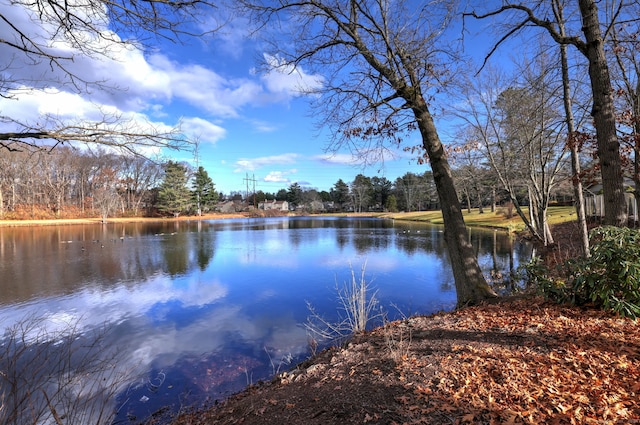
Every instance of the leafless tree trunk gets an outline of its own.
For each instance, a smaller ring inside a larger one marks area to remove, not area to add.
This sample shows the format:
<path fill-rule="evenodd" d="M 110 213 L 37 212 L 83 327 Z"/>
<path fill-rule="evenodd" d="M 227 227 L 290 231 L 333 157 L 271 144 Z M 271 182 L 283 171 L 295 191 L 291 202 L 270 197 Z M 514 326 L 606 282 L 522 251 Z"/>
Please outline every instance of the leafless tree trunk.
<path fill-rule="evenodd" d="M 640 207 L 640 52 L 638 45 L 640 35 L 637 30 L 637 26 L 629 25 L 624 21 L 611 26 L 611 38 L 612 48 L 609 49 L 615 60 L 616 67 L 613 67 L 614 80 L 616 87 L 622 95 L 620 98 L 623 102 L 621 106 L 620 116 L 624 135 L 621 141 L 633 155 L 632 178 L 634 182 L 634 196 L 636 205 Z M 637 17 L 640 12 L 640 3 L 634 1 L 633 6 L 627 13 L 631 16 Z M 618 12 L 615 8 L 616 4 L 612 2 L 610 14 L 614 15 Z M 637 223 L 639 218 L 635 217 Z"/>
<path fill-rule="evenodd" d="M 598 146 L 598 153 L 601 169 L 605 212 L 604 223 L 609 225 L 626 226 L 628 222 L 623 183 L 623 176 L 620 153 L 620 144 L 617 135 L 613 91 L 610 74 L 604 47 L 604 38 L 601 31 L 597 5 L 595 0 L 579 0 L 580 11 L 583 19 L 582 30 L 585 36 L 585 44 L 582 51 L 589 60 L 589 73 L 591 81 L 593 97 L 593 108 L 591 112 L 596 130 Z"/>
<path fill-rule="evenodd" d="M 596 0 L 578 0 L 579 12 L 582 19 L 581 31 L 584 39 L 577 35 L 563 35 L 558 31 L 557 23 L 545 18 L 540 18 L 538 13 L 546 14 L 541 8 L 548 2 L 539 2 L 533 8 L 522 4 L 507 4 L 495 10 L 485 14 L 468 13 L 476 18 L 484 18 L 497 15 L 506 11 L 518 11 L 524 13 L 524 19 L 514 24 L 507 34 L 500 39 L 498 45 L 514 34 L 526 27 L 532 25 L 543 28 L 558 44 L 573 45 L 587 58 L 589 65 L 589 73 L 593 98 L 592 114 L 596 132 L 605 206 L 604 224 L 620 226 L 627 226 L 627 214 L 624 196 L 623 173 L 620 155 L 620 145 L 616 131 L 615 114 L 611 78 L 604 48 L 604 37 L 601 31 Z M 498 48 L 496 44 L 490 54 Z"/>
<path fill-rule="evenodd" d="M 590 257 L 590 248 L 583 190 L 581 174 L 581 168 L 577 141 L 575 140 L 576 128 L 573 111 L 568 60 L 567 53 L 567 45 L 560 44 L 560 56 L 562 76 L 563 96 L 563 102 L 567 126 L 568 135 L 567 142 L 570 152 L 572 175 L 572 182 L 574 191 L 575 205 L 579 230 L 580 239 L 583 252 L 586 257 Z M 561 1 L 554 0 L 554 10 L 559 30 L 561 36 L 566 36 L 566 32 L 564 22 L 563 6 Z"/>
<path fill-rule="evenodd" d="M 391 6 L 388 2 L 372 0 L 351 0 L 343 2 L 324 0 L 281 1 L 273 6 L 246 2 L 256 13 L 259 20 L 267 26 L 272 20 L 282 19 L 287 24 L 278 27 L 279 32 L 286 28 L 291 30 L 287 43 L 279 43 L 275 37 L 271 46 L 279 53 L 270 62 L 271 67 L 282 72 L 298 73 L 302 64 L 317 68 L 323 77 L 315 87 L 306 88 L 321 95 L 318 105 L 322 110 L 325 122 L 335 137 L 334 141 L 340 146 L 350 146 L 366 160 L 384 151 L 387 143 L 397 146 L 405 133 L 417 129 L 421 137 L 421 146 L 428 155 L 443 214 L 447 246 L 455 280 L 458 306 L 468 305 L 496 295 L 488 285 L 481 271 L 465 225 L 444 147 L 439 137 L 428 102 L 427 92 L 441 86 L 445 74 L 439 64 L 454 65 L 454 50 L 439 44 L 454 12 L 454 3 L 449 1 L 430 2 L 427 7 L 418 8 L 410 2 L 398 1 Z"/>
<path fill-rule="evenodd" d="M 425 102 L 421 98 L 413 108 L 421 135 L 424 147 L 428 154 L 441 206 L 445 228 L 445 238 L 453 270 L 456 287 L 458 305 L 470 304 L 495 295 L 488 285 L 478 265 L 477 260 L 473 247 L 468 238 L 468 234 L 453 181 L 449 164 L 444 149 L 437 132 L 433 118 Z"/>

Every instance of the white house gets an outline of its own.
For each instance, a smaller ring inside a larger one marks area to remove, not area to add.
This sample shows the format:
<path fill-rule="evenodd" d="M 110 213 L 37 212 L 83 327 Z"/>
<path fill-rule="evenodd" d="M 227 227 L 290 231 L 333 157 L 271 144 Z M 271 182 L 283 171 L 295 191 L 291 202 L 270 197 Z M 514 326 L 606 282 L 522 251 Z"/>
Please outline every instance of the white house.
<path fill-rule="evenodd" d="M 585 195 L 585 212 L 588 217 L 604 217 L 604 200 L 601 183 L 596 183 L 584 189 Z M 633 191 L 634 189 L 634 184 L 631 179 L 625 178 L 624 181 L 625 197 L 625 201 L 629 218 L 638 221 L 638 206 L 635 199 Z"/>
<path fill-rule="evenodd" d="M 264 210 L 271 210 L 288 211 L 289 209 L 289 205 L 287 201 L 283 201 L 269 200 L 271 201 L 266 201 L 258 203 L 258 208 Z"/>

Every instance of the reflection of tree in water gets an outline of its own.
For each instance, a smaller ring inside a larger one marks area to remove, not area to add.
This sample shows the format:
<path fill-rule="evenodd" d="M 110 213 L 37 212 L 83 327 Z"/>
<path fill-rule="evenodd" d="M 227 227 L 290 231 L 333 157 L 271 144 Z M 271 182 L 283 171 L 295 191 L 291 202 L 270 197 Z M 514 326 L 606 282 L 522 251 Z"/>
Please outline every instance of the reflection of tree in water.
<path fill-rule="evenodd" d="M 388 234 L 376 232 L 375 230 L 363 230 L 354 233 L 353 242 L 355 248 L 357 252 L 361 253 L 372 250 L 383 250 L 388 248 L 390 244 L 390 239 Z"/>
<path fill-rule="evenodd" d="M 195 267 L 199 267 L 200 271 L 205 271 L 212 260 L 214 256 L 215 248 L 214 231 L 210 231 L 210 228 L 199 223 L 186 229 L 177 225 L 171 233 L 162 234 L 161 244 L 166 270 L 171 276 L 187 273 Z"/>
<path fill-rule="evenodd" d="M 408 236 L 404 234 L 399 234 L 396 240 L 396 244 L 401 251 L 405 252 L 409 255 L 412 255 L 416 253 L 420 247 L 420 244 L 418 239 L 414 237 Z"/>
<path fill-rule="evenodd" d="M 215 242 L 214 240 L 215 232 L 199 231 L 196 237 L 196 253 L 197 263 L 201 271 L 205 271 L 213 258 L 214 254 L 214 250 Z"/>
<path fill-rule="evenodd" d="M 186 273 L 189 268 L 189 241 L 188 234 L 183 232 L 174 232 L 164 237 L 161 241 L 161 245 L 165 262 L 166 271 L 173 276 Z"/>
<path fill-rule="evenodd" d="M 336 233 L 336 245 L 342 250 L 349 244 L 350 240 L 350 234 L 347 232 L 341 231 L 339 228 Z"/>
<path fill-rule="evenodd" d="M 530 246 L 514 239 L 514 237 L 506 233 L 498 231 L 491 231 L 473 230 L 470 234 L 471 241 L 477 253 L 481 267 L 494 288 L 500 292 L 507 293 L 513 291 L 519 283 L 517 276 L 517 269 L 516 258 L 526 259 L 531 257 L 531 250 Z"/>

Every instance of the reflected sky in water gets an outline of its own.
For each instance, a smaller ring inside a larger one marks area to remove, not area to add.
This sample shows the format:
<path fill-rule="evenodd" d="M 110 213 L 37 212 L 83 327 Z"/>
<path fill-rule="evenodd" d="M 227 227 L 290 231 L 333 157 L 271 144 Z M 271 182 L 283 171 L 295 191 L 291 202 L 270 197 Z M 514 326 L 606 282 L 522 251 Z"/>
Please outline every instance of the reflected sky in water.
<path fill-rule="evenodd" d="M 376 290 L 382 306 L 392 318 L 413 314 L 427 314 L 454 307 L 455 295 L 441 228 L 389 220 L 342 218 L 269 218 L 196 222 L 169 222 L 21 228 L 0 228 L 0 322 L 5 329 L 31 318 L 42 318 L 28 336 L 42 344 L 42 329 L 55 336 L 71 325 L 84 336 L 98 329 L 107 329 L 105 344 L 116 348 L 120 359 L 113 367 L 121 372 L 102 384 L 117 387 L 119 395 L 109 406 L 118 410 L 117 423 L 127 423 L 133 418 L 141 419 L 163 405 L 182 406 L 222 398 L 307 357 L 309 337 L 303 325 L 309 313 L 307 301 L 325 318 L 338 320 L 336 285 L 342 285 L 351 278 L 350 264 L 358 274 L 366 261 L 366 278 Z M 496 231 L 473 231 L 470 235 L 485 273 L 506 275 L 530 256 L 530 248 Z M 121 380 L 125 374 L 133 379 Z"/>

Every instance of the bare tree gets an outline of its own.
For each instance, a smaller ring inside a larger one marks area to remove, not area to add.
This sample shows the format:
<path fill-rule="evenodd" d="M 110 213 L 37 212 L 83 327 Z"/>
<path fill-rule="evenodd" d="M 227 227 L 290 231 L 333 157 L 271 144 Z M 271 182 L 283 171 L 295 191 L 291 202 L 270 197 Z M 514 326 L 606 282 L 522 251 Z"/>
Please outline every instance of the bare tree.
<path fill-rule="evenodd" d="M 247 2 L 262 23 L 279 22 L 278 31 L 291 30 L 286 43 L 281 43 L 281 38 L 274 39 L 273 47 L 277 54 L 271 65 L 292 72 L 301 72 L 299 66 L 306 65 L 319 71 L 326 79 L 317 93 L 324 122 L 333 131 L 335 146 L 350 146 L 368 159 L 371 154 L 402 143 L 402 132 L 419 130 L 422 147 L 430 162 L 444 218 L 445 236 L 456 285 L 458 306 L 472 304 L 496 295 L 488 285 L 479 267 L 474 250 L 468 239 L 468 235 L 444 146 L 440 139 L 432 113 L 432 97 L 446 80 L 446 72 L 456 63 L 455 50 L 445 45 L 443 35 L 456 12 L 453 1 L 434 1 L 424 5 L 406 1 L 364 0 L 337 1 L 331 0 L 283 0 L 273 5 Z"/>
<path fill-rule="evenodd" d="M 361 174 L 358 174 L 350 185 L 350 189 L 353 200 L 354 212 L 362 212 L 366 210 L 370 204 L 373 187 L 372 186 L 371 179 Z"/>
<path fill-rule="evenodd" d="M 561 79 L 552 69 L 557 69 L 544 54 L 539 54 L 532 63 L 527 63 L 518 72 L 520 79 L 514 82 L 494 69 L 466 84 L 466 98 L 465 105 L 458 114 L 471 127 L 465 135 L 468 147 L 481 150 L 516 210 L 533 237 L 545 245 L 554 243 L 546 218 L 548 207 L 557 176 L 565 165 L 565 130 L 563 116 L 561 112 L 561 98 L 554 93 L 561 87 Z M 525 198 L 529 205 L 529 215 L 523 208 Z"/>
<path fill-rule="evenodd" d="M 571 178 L 574 191 L 574 202 L 576 209 L 581 246 L 585 257 L 590 257 L 590 248 L 582 182 L 581 167 L 579 155 L 579 149 L 578 136 L 573 110 L 573 100 L 569 69 L 569 64 L 567 48 L 567 44 L 559 44 L 562 80 L 563 96 L 563 103 L 568 134 L 567 143 L 570 153 L 572 174 Z M 555 18 L 558 25 L 558 30 L 561 36 L 566 36 L 563 1 L 559 0 L 554 0 L 552 4 Z"/>
<path fill-rule="evenodd" d="M 622 134 L 622 141 L 625 152 L 632 154 L 632 178 L 635 186 L 634 195 L 637 205 L 640 206 L 640 50 L 638 46 L 640 42 L 640 35 L 636 25 L 631 25 L 627 20 L 622 20 L 611 26 L 611 51 L 615 64 L 613 68 L 614 84 L 617 89 L 618 97 L 621 101 L 620 111 L 618 115 Z M 629 4 L 628 15 L 638 17 L 640 12 L 640 4 L 633 2 Z M 609 13 L 616 14 L 616 2 L 611 3 Z"/>
<path fill-rule="evenodd" d="M 182 36 L 195 34 L 198 22 L 204 15 L 203 10 L 214 6 L 206 0 L 151 0 L 140 2 L 125 0 L 90 0 L 79 2 L 56 0 L 12 0 L 1 9 L 2 34 L 0 38 L 0 70 L 0 98 L 16 99 L 21 92 L 54 87 L 77 93 L 88 93 L 95 90 L 116 91 L 126 90 L 126 87 L 114 87 L 108 80 L 94 80 L 82 73 L 82 64 L 89 58 L 116 59 L 117 53 L 148 41 L 152 36 L 177 40 Z M 45 115 L 27 122 L 6 111 L 0 112 L 0 123 L 3 129 L 0 133 L 0 147 L 12 151 L 50 149 L 58 144 L 83 143 L 98 143 L 121 149 L 139 152 L 141 148 L 155 147 L 182 148 L 186 142 L 179 128 L 163 128 L 153 123 L 145 122 L 134 116 L 128 116 L 96 107 L 94 117 L 77 120 L 71 120 L 55 115 Z M 124 39 L 118 34 L 123 29 L 130 38 Z"/>
<path fill-rule="evenodd" d="M 627 226 L 627 213 L 624 195 L 623 174 L 620 152 L 620 144 L 616 130 L 615 113 L 612 82 L 607 59 L 605 53 L 605 40 L 612 25 L 618 17 L 624 5 L 620 2 L 603 33 L 596 0 L 578 0 L 579 28 L 582 33 L 568 34 L 559 30 L 558 23 L 546 16 L 554 16 L 553 11 L 548 10 L 551 0 L 538 0 L 531 7 L 521 3 L 515 4 L 504 4 L 498 9 L 482 14 L 474 12 L 467 14 L 480 19 L 511 12 L 519 13 L 524 16 L 516 20 L 508 31 L 491 50 L 489 56 L 497 49 L 500 44 L 514 34 L 531 25 L 541 28 L 547 32 L 556 43 L 575 46 L 588 61 L 593 100 L 592 114 L 596 133 L 599 159 L 600 163 L 605 207 L 605 224 L 620 226 Z"/>
<path fill-rule="evenodd" d="M 124 161 L 121 182 L 124 188 L 127 208 L 132 211 L 134 215 L 137 215 L 143 202 L 148 199 L 151 191 L 160 181 L 162 174 L 162 167 L 157 163 L 145 158 L 126 156 L 120 159 Z"/>

